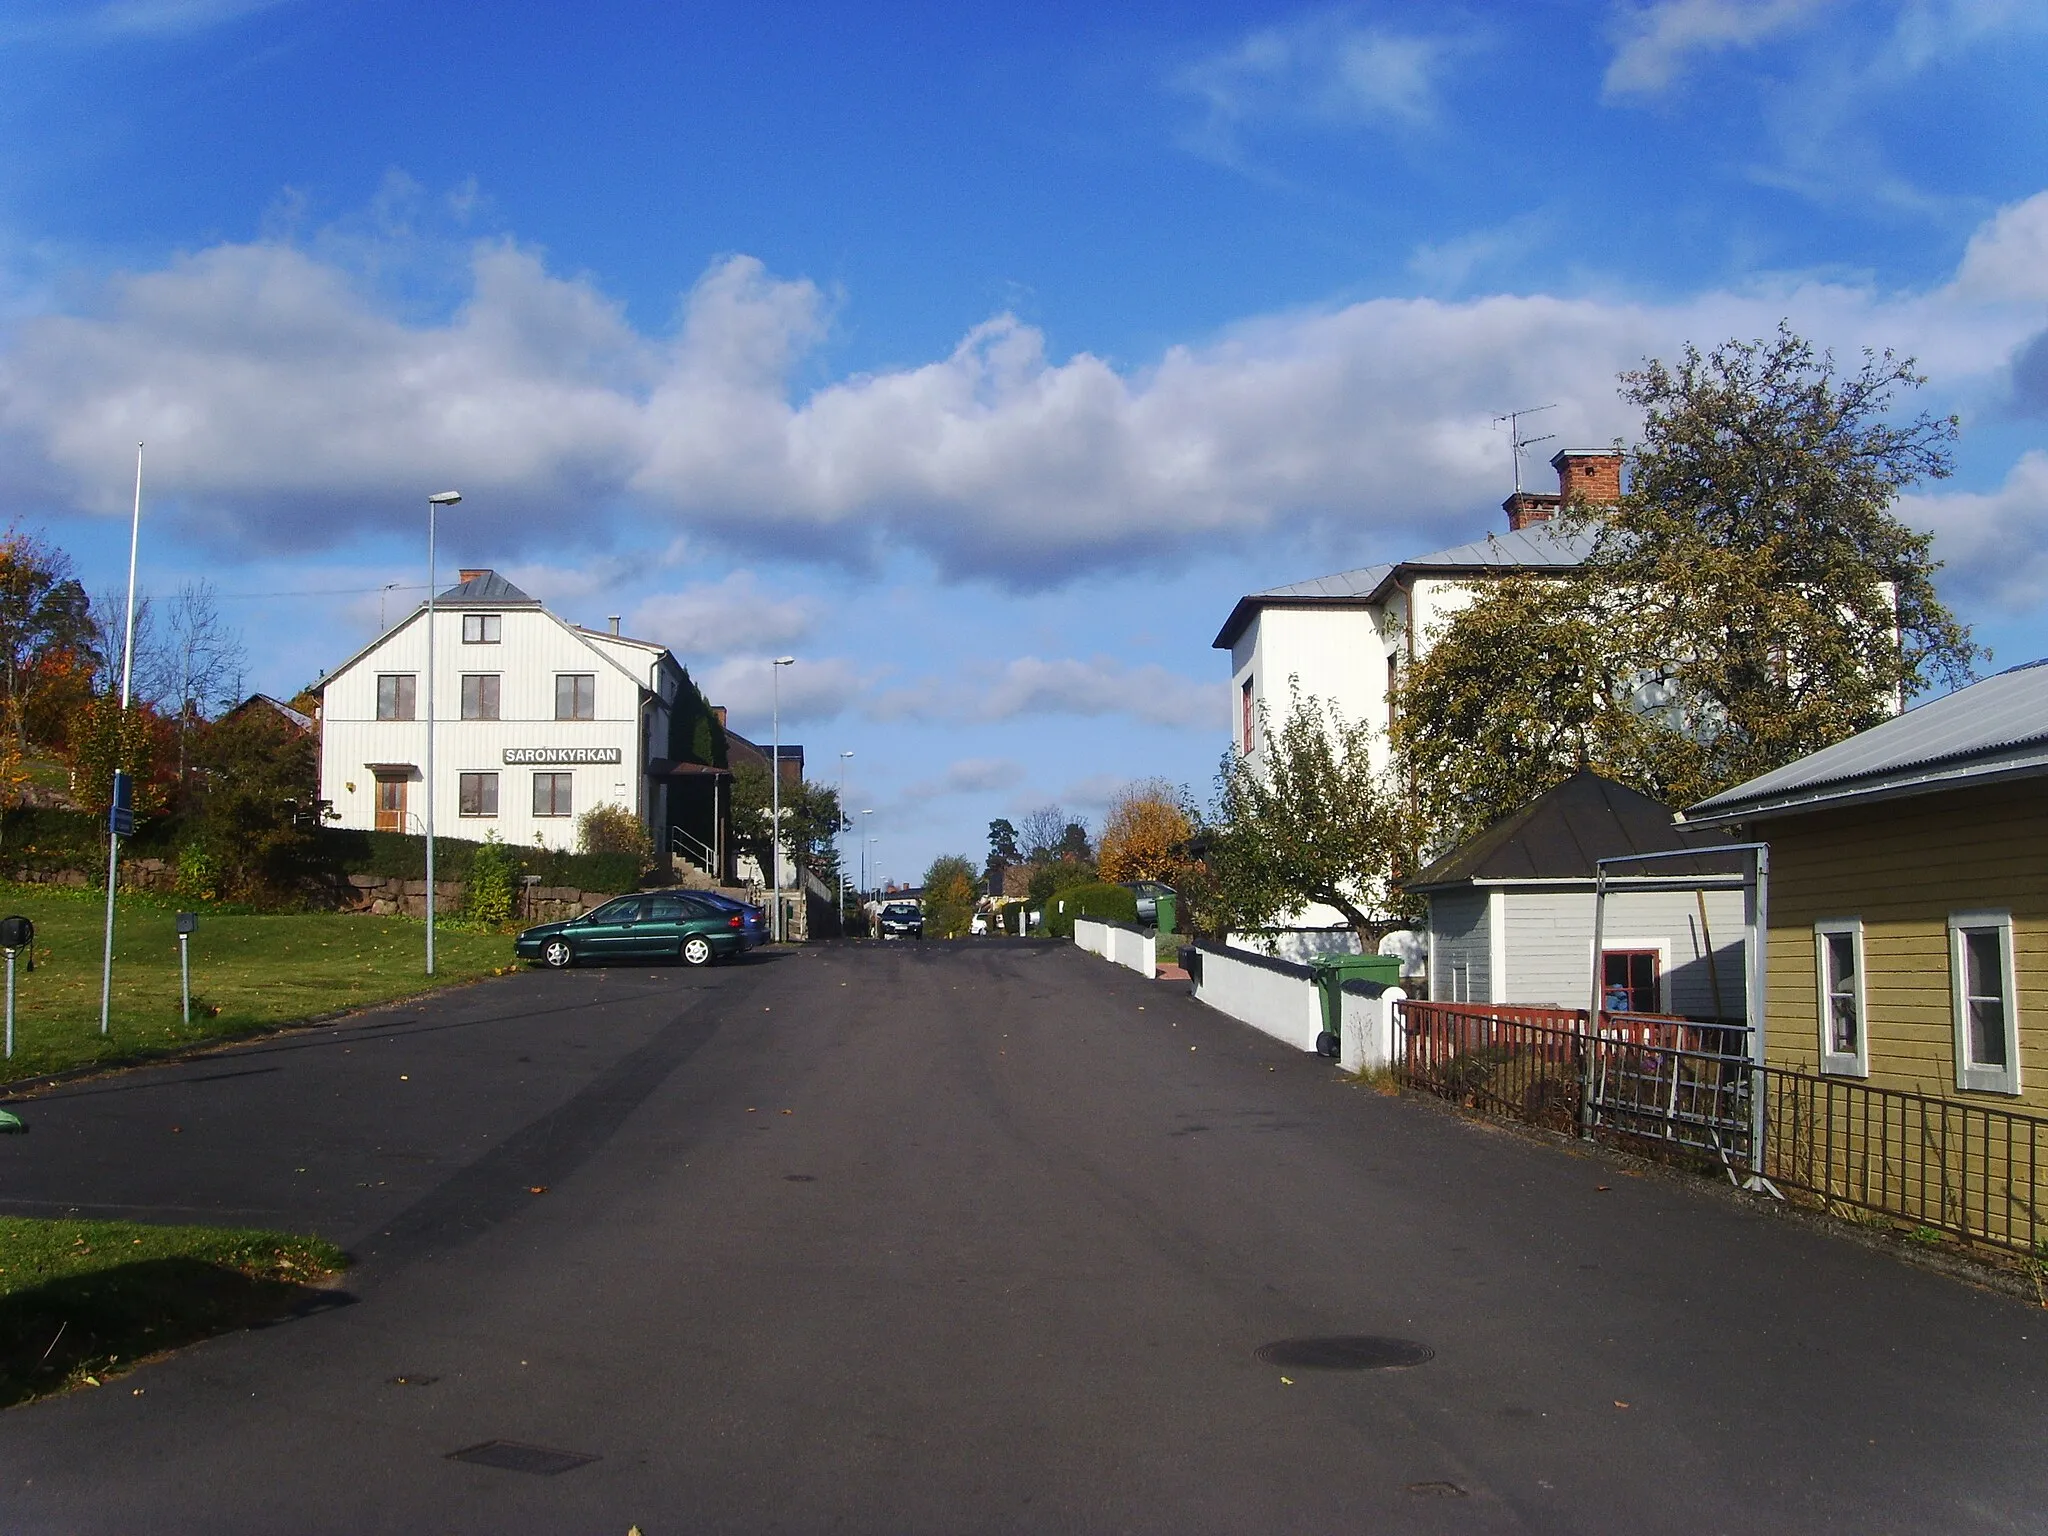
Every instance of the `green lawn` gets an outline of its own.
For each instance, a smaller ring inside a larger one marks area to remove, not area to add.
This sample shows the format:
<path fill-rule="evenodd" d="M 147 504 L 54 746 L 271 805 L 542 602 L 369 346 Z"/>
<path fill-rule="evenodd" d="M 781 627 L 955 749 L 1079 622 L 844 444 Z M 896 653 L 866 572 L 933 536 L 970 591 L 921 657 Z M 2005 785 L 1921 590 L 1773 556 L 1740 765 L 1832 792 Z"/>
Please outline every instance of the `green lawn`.
<path fill-rule="evenodd" d="M 0 1408 L 72 1386 L 100 1386 L 143 1358 L 232 1328 L 245 1327 L 328 1302 L 333 1296 L 319 1285 L 348 1263 L 339 1249 L 321 1239 L 258 1230 L 155 1226 L 126 1222 L 0 1217 Z"/>
<path fill-rule="evenodd" d="M 118 899 L 110 1036 L 98 1034 L 104 893 L 0 883 L 0 915 L 22 914 L 36 923 L 35 971 L 18 959 L 15 1054 L 0 1066 L 0 1082 L 96 1063 L 131 1060 L 353 1006 L 370 1004 L 488 975 L 513 964 L 510 936 L 437 926 L 437 975 L 431 984 L 424 974 L 424 926 L 412 919 L 327 913 L 267 914 L 203 911 L 190 943 L 193 1002 L 191 1026 L 181 1024 L 175 905 L 153 897 L 124 895 Z"/>

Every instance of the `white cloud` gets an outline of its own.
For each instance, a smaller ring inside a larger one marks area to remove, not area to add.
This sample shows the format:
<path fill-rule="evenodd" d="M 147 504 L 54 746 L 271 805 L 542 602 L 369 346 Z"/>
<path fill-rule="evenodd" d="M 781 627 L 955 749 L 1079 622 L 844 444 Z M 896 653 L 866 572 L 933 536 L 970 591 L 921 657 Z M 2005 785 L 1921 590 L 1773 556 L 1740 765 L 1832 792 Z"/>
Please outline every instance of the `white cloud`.
<path fill-rule="evenodd" d="M 691 291 L 675 335 L 646 336 L 588 281 L 552 276 L 534 254 L 500 243 L 476 249 L 466 301 L 444 322 L 406 320 L 335 266 L 282 243 L 219 246 L 111 284 L 90 308 L 18 319 L 0 339 L 0 492 L 23 501 L 125 513 L 134 441 L 149 440 L 151 490 L 238 552 L 334 548 L 378 525 L 415 529 L 424 494 L 451 485 L 464 491 L 463 539 L 490 531 L 493 552 L 544 543 L 549 569 L 573 568 L 622 507 L 688 547 L 744 547 L 754 559 L 864 560 L 876 549 L 923 551 L 948 577 L 985 576 L 1016 586 L 1052 583 L 1180 546 L 1214 547 L 1278 532 L 1447 542 L 1468 537 L 1505 488 L 1495 412 L 1533 398 L 1563 402 L 1548 423 L 1564 441 L 1603 442 L 1633 427 L 1614 394 L 1615 372 L 1686 342 L 1768 334 L 1782 315 L 1822 344 L 1912 351 L 1945 390 L 1998 382 L 2037 318 L 2046 194 L 2002 212 L 1982 228 L 1953 283 L 1915 294 L 1801 279 L 1659 303 L 1607 296 L 1384 299 L 1257 318 L 1133 369 L 1084 353 L 1051 359 L 1039 331 L 1003 315 L 974 328 L 947 357 L 798 391 L 793 383 L 827 325 L 833 301 L 809 282 L 776 279 L 749 257 L 718 262 Z M 715 633 L 732 589 L 677 597 L 678 640 Z M 767 634 L 790 634 L 805 617 L 769 600 Z"/>
<path fill-rule="evenodd" d="M 809 637 L 820 618 L 820 604 L 805 595 L 780 595 L 762 585 L 752 571 L 741 570 L 712 583 L 652 596 L 639 603 L 631 618 L 632 633 L 662 642 L 688 663 L 700 656 L 722 656 L 737 650 L 753 651 L 790 646 Z"/>
<path fill-rule="evenodd" d="M 1944 597 L 1955 607 L 1983 602 L 2010 615 L 2037 611 L 2048 596 L 2048 452 L 2036 449 L 2023 454 L 1998 489 L 1985 493 L 1955 492 L 1907 495 L 1896 510 L 1912 525 L 1935 532 L 1935 554 L 1947 564 L 1942 583 Z"/>
<path fill-rule="evenodd" d="M 1646 4 L 1624 5 L 1615 20 L 1616 52 L 1605 75 L 1605 91 L 1611 96 L 1657 93 L 1667 88 L 1694 58 L 1704 54 L 1751 46 L 1801 26 L 1836 2 L 1832 0 L 1652 0 Z"/>
<path fill-rule="evenodd" d="M 1438 82 L 1449 59 L 1466 45 L 1447 35 L 1425 35 L 1360 24 L 1342 10 L 1314 14 L 1250 33 L 1227 50 L 1184 67 L 1171 79 L 1172 88 L 1203 103 L 1208 117 L 1194 147 L 1234 159 L 1237 131 L 1249 125 L 1339 127 L 1429 124 L 1438 115 Z"/>
<path fill-rule="evenodd" d="M 866 706 L 867 713 L 880 720 L 994 722 L 1038 715 L 1063 714 L 1091 717 L 1119 715 L 1150 725 L 1215 731 L 1226 722 L 1226 690 L 1218 683 L 1194 680 L 1152 664 L 1133 667 L 1104 656 L 1086 660 L 1027 656 L 993 667 L 978 667 L 957 678 L 930 678 L 879 693 Z"/>
<path fill-rule="evenodd" d="M 1008 789 L 1021 782 L 1026 775 L 1022 765 L 1011 759 L 978 757 L 954 761 L 939 779 L 920 782 L 907 787 L 899 798 L 906 807 L 918 806 L 930 800 L 950 795 L 987 793 Z"/>
<path fill-rule="evenodd" d="M 2002 209 L 1972 235 L 1955 280 L 1955 291 L 1968 298 L 1990 302 L 2034 302 L 2048 300 L 2048 192 L 2044 192 Z"/>
<path fill-rule="evenodd" d="M 91 13 L 87 25 L 93 30 L 110 34 L 156 37 L 200 31 L 290 2 L 286 0 L 115 0 Z"/>
<path fill-rule="evenodd" d="M 803 657 L 796 665 L 779 669 L 779 707 L 784 742 L 791 741 L 791 728 L 829 720 L 859 705 L 872 680 L 853 660 L 841 657 Z M 730 656 L 705 669 L 691 667 L 693 678 L 711 704 L 727 706 L 731 726 L 753 741 L 768 743 L 778 703 L 778 680 L 772 679 L 772 651 L 754 655 Z"/>

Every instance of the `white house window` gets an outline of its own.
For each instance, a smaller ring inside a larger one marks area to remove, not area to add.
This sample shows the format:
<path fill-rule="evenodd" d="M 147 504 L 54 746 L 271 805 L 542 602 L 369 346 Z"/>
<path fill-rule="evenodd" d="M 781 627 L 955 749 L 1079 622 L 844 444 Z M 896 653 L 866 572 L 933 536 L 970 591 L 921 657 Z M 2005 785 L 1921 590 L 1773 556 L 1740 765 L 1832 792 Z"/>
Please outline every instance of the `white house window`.
<path fill-rule="evenodd" d="M 2018 1015 L 2011 916 L 2008 912 L 1954 913 L 1948 918 L 1957 1079 L 1960 1089 L 2015 1094 L 2021 1091 L 2018 1049 Z"/>
<path fill-rule="evenodd" d="M 462 639 L 464 644 L 501 644 L 501 628 L 502 616 L 497 614 L 471 614 L 463 614 L 462 629 Z"/>
<path fill-rule="evenodd" d="M 496 674 L 466 674 L 461 677 L 461 717 L 465 720 L 485 720 L 494 721 L 500 719 L 500 676 Z"/>
<path fill-rule="evenodd" d="M 533 814 L 538 817 L 566 817 L 572 815 L 572 773 L 535 773 L 533 777 Z"/>
<path fill-rule="evenodd" d="M 1254 691 L 1254 680 L 1248 676 L 1241 685 L 1241 736 L 1244 755 L 1250 755 L 1256 750 L 1256 715 Z"/>
<path fill-rule="evenodd" d="M 1820 1036 L 1820 1062 L 1823 1073 L 1868 1076 L 1868 1051 L 1864 977 L 1863 930 L 1859 919 L 1821 921 L 1815 925 L 1816 973 Z"/>
<path fill-rule="evenodd" d="M 377 706 L 377 719 L 381 721 L 411 720 L 415 718 L 416 676 L 412 674 L 379 674 L 378 679 Z"/>
<path fill-rule="evenodd" d="M 466 817 L 495 817 L 498 813 L 498 774 L 494 772 L 464 772 L 459 775 L 459 815 Z"/>
<path fill-rule="evenodd" d="M 556 679 L 556 707 L 555 718 L 559 720 L 590 720 L 594 718 L 595 677 L 591 674 L 557 674 Z"/>

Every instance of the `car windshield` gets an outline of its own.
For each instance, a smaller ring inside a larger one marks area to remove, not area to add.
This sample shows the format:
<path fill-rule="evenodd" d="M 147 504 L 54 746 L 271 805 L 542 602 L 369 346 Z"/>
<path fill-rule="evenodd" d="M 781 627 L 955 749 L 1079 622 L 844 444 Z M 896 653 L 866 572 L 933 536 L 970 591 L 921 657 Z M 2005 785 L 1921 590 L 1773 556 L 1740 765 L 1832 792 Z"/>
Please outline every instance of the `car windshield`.
<path fill-rule="evenodd" d="M 920 914 L 917 908 L 904 905 L 893 905 L 884 909 L 883 915 L 888 918 L 900 920 L 917 918 Z"/>

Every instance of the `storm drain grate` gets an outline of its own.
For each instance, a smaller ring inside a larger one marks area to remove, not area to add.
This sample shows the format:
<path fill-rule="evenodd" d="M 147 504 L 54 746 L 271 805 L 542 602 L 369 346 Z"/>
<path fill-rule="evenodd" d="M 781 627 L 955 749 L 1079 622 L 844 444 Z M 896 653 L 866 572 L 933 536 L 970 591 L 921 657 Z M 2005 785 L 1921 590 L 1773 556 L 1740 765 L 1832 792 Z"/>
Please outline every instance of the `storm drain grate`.
<path fill-rule="evenodd" d="M 1256 1351 L 1258 1358 L 1269 1365 L 1306 1370 L 1357 1371 L 1406 1368 L 1423 1364 L 1434 1358 L 1434 1350 L 1421 1342 L 1378 1336 L 1334 1336 L 1288 1339 L 1262 1346 Z"/>
<path fill-rule="evenodd" d="M 551 1477 L 583 1466 L 601 1459 L 593 1455 L 558 1450 L 501 1440 L 491 1440 L 448 1454 L 449 1459 L 500 1469 Z"/>

